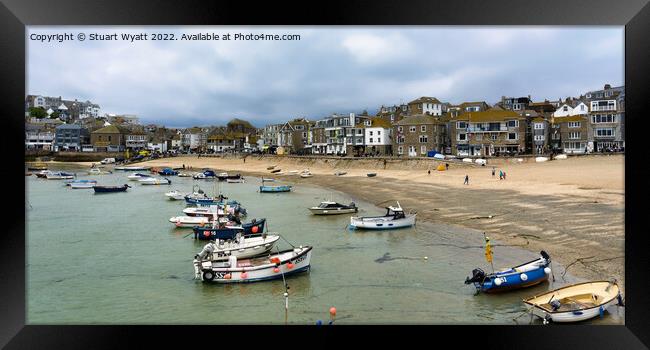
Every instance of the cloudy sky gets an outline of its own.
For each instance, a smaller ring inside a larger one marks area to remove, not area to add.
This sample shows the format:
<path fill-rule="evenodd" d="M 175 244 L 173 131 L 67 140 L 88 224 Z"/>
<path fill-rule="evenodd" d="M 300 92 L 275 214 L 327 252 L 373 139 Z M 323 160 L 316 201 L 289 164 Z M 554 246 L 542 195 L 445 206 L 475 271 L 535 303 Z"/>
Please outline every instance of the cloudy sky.
<path fill-rule="evenodd" d="M 624 84 L 624 27 L 222 27 L 122 27 L 30 26 L 27 39 L 27 93 L 91 101 L 100 104 L 103 113 L 137 114 L 143 123 L 160 123 L 173 127 L 223 124 L 234 117 L 250 120 L 257 127 L 301 116 L 314 120 L 335 113 L 360 112 L 366 108 L 372 114 L 382 105 L 400 104 L 422 96 L 433 96 L 444 102 L 483 101 L 493 104 L 503 96 L 531 96 L 534 100 L 553 99 L 579 95 L 589 90 L 601 89 L 606 82 L 616 86 Z M 243 34 L 300 34 L 299 41 L 180 41 L 182 33 Z M 178 40 L 131 42 L 127 40 L 93 41 L 88 39 L 91 33 L 118 34 L 157 33 L 173 33 Z M 86 34 L 86 41 L 43 42 L 31 39 L 33 34 L 45 35 L 58 33 Z"/>

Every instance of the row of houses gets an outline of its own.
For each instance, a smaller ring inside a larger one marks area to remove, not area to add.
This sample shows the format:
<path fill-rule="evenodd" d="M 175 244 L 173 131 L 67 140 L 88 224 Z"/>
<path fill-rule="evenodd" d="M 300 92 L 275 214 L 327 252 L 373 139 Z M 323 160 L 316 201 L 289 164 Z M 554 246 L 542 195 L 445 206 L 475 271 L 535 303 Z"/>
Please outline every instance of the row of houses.
<path fill-rule="evenodd" d="M 579 97 L 535 102 L 529 97 L 502 97 L 500 101 L 492 105 L 484 101 L 465 102 L 455 105 L 443 102 L 434 97 L 421 97 L 410 102 L 388 107 L 382 105 L 375 116 L 371 116 L 366 113 L 335 114 L 315 121 L 299 118 L 280 124 L 266 125 L 260 136 L 260 149 L 270 152 L 299 154 L 360 155 L 426 156 L 433 151 L 461 156 L 491 156 L 521 154 L 547 154 L 552 152 L 585 153 L 624 150 L 625 144 L 624 128 L 625 122 L 624 86 L 612 88 L 608 83 L 602 90 L 589 91 Z"/>

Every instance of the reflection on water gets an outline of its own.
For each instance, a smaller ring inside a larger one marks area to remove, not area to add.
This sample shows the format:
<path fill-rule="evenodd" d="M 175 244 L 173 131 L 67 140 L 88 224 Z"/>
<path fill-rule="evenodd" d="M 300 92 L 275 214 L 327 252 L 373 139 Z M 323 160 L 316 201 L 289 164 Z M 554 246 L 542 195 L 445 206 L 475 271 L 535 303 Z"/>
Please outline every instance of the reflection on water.
<path fill-rule="evenodd" d="M 249 177 L 247 184 L 232 184 L 172 177 L 172 186 L 144 186 L 126 179 L 128 173 L 116 172 L 111 175 L 77 177 L 97 179 L 101 185 L 132 184 L 128 192 L 97 195 L 91 190 L 71 190 L 58 181 L 27 177 L 27 229 L 28 291 L 27 316 L 29 324 L 136 324 L 145 323 L 284 324 L 284 283 L 280 280 L 247 284 L 206 284 L 193 280 L 192 258 L 206 242 L 193 240 L 189 229 L 178 229 L 167 220 L 182 213 L 184 202 L 167 200 L 163 193 L 173 189 L 189 192 L 196 183 L 210 195 L 221 189 L 225 195 L 242 203 L 249 213 L 248 219 L 266 217 L 270 231 L 278 232 L 293 245 L 314 245 L 311 272 L 286 278 L 290 289 L 288 322 L 313 325 L 318 319 L 327 320 L 330 306 L 337 307 L 337 323 L 514 324 L 513 318 L 525 311 L 522 298 L 576 281 L 567 274 L 565 283 L 560 277 L 563 268 L 553 263 L 556 281 L 522 290 L 496 295 L 474 295 L 474 287 L 463 283 L 473 268 L 491 269 L 484 259 L 480 232 L 448 225 L 419 222 L 415 228 L 383 231 L 348 231 L 349 215 L 315 217 L 306 209 L 328 199 L 346 203 L 353 201 L 361 208 L 358 215 L 382 215 L 385 210 L 354 198 L 315 186 L 297 185 L 292 193 L 264 194 L 257 192 L 261 180 Z M 498 246 L 494 249 L 496 269 L 535 259 L 536 254 L 519 248 Z M 606 318 L 589 321 L 595 323 L 623 323 L 623 311 L 613 307 Z M 288 244 L 280 239 L 280 249 L 289 248 Z M 531 321 L 527 316 L 519 319 L 519 324 Z M 553 256 L 552 246 L 547 251 Z"/>

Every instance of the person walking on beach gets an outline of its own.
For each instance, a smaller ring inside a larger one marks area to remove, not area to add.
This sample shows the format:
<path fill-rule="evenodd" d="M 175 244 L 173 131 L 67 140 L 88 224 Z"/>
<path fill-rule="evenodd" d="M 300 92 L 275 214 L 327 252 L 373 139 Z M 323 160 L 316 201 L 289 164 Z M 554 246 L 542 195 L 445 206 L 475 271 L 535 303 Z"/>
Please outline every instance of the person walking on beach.
<path fill-rule="evenodd" d="M 501 169 L 499 173 L 500 179 L 501 181 L 503 179 L 503 175 L 504 175 L 502 170 Z"/>
<path fill-rule="evenodd" d="M 503 172 L 503 180 L 506 180 L 506 172 Z"/>
<path fill-rule="evenodd" d="M 446 170 L 450 169 L 449 168 L 449 164 L 447 163 L 444 165 L 446 166 Z"/>
<path fill-rule="evenodd" d="M 492 170 L 492 177 L 495 177 L 495 167 L 493 167 Z"/>
<path fill-rule="evenodd" d="M 430 169 L 429 171 L 428 169 L 428 175 L 432 174 L 431 173 Z"/>
<path fill-rule="evenodd" d="M 182 168 L 185 169 L 185 165 L 183 163 Z"/>
<path fill-rule="evenodd" d="M 469 185 L 469 177 L 467 174 L 465 177 L 464 183 L 465 185 Z"/>

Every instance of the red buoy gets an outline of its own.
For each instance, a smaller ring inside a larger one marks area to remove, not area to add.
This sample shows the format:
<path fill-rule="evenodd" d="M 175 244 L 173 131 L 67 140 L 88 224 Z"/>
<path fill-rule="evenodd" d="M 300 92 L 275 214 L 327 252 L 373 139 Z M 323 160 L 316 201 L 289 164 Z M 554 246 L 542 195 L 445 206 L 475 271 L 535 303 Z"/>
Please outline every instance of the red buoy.
<path fill-rule="evenodd" d="M 209 237 L 210 235 L 210 231 L 204 231 L 204 235 L 205 237 Z"/>
<path fill-rule="evenodd" d="M 335 307 L 331 307 L 329 311 L 331 316 L 335 316 L 336 314 L 336 309 Z"/>
<path fill-rule="evenodd" d="M 277 267 L 273 269 L 274 274 L 275 273 L 278 273 L 280 271 L 279 268 L 278 269 Z"/>
<path fill-rule="evenodd" d="M 257 226 L 253 226 L 252 228 L 252 232 L 255 233 L 259 232 L 258 231 L 258 227 Z"/>
<path fill-rule="evenodd" d="M 292 269 L 294 266 L 294 264 L 290 263 L 288 263 L 287 266 L 288 269 Z"/>
<path fill-rule="evenodd" d="M 226 274 L 224 277 L 224 279 L 231 279 L 231 274 Z"/>
<path fill-rule="evenodd" d="M 242 272 L 240 277 L 243 279 L 247 278 L 247 274 L 246 272 Z"/>

